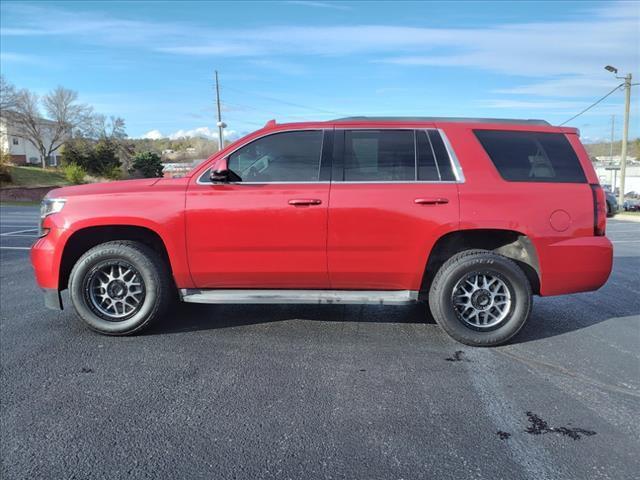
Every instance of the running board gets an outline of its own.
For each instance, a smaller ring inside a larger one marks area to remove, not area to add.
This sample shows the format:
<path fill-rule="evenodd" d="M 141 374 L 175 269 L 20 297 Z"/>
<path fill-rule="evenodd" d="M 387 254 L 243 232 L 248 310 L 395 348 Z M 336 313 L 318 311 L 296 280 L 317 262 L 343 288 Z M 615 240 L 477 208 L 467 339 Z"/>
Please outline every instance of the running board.
<path fill-rule="evenodd" d="M 403 305 L 418 302 L 418 291 L 405 290 L 401 291 L 364 291 L 342 290 L 258 290 L 208 289 L 204 290 L 196 289 L 180 289 L 181 301 L 193 303 L 220 304 L 367 304 L 390 305 Z"/>

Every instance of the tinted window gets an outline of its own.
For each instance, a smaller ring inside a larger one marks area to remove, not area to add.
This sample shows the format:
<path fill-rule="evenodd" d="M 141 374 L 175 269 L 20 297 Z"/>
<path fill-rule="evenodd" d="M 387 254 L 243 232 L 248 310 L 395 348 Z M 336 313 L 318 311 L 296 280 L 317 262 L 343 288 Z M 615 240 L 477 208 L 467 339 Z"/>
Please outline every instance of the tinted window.
<path fill-rule="evenodd" d="M 362 131 L 345 131 L 344 164 L 344 181 L 410 181 L 415 180 L 415 157 L 414 132 L 410 130 L 366 130 Z"/>
<path fill-rule="evenodd" d="M 440 134 L 435 130 L 429 130 L 428 132 L 438 165 L 440 176 L 440 180 L 445 181 L 452 181 L 456 180 L 452 167 L 448 152 L 442 139 Z"/>
<path fill-rule="evenodd" d="M 433 150 L 430 142 L 425 131 L 416 131 L 416 141 L 418 165 L 418 180 L 427 181 L 436 181 L 440 180 L 439 172 L 436 163 Z"/>
<path fill-rule="evenodd" d="M 576 154 L 564 134 L 550 133 L 483 130 L 475 130 L 475 134 L 503 178 L 510 181 L 551 182 L 563 182 L 576 183 L 587 182 Z"/>
<path fill-rule="evenodd" d="M 228 167 L 242 178 L 246 182 L 285 182 L 318 181 L 322 143 L 322 131 L 298 131 L 279 133 L 260 138 L 231 154 L 229 158 Z"/>

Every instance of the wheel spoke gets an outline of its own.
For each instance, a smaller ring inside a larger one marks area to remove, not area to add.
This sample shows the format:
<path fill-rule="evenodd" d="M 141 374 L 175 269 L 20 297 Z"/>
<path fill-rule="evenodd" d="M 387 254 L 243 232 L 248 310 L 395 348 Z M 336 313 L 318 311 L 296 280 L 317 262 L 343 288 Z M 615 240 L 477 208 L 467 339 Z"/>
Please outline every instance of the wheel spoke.
<path fill-rule="evenodd" d="M 511 304 L 511 295 L 506 283 L 501 276 L 490 272 L 473 272 L 460 279 L 453 289 L 453 293 L 451 298 L 452 304 L 460 320 L 476 328 L 482 329 L 491 328 L 505 320 L 509 313 Z"/>
<path fill-rule="evenodd" d="M 94 311 L 104 318 L 111 321 L 119 321 L 129 317 L 139 310 L 144 302 L 145 294 L 145 284 L 139 272 L 130 264 L 120 261 L 115 261 L 98 268 L 88 279 L 86 294 Z"/>

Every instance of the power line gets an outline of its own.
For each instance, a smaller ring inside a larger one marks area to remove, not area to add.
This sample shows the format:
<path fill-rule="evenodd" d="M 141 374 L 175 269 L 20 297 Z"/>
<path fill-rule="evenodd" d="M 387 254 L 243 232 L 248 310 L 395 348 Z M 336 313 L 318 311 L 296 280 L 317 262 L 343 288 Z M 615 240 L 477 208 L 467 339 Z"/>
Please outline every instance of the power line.
<path fill-rule="evenodd" d="M 306 109 L 328 114 L 342 116 L 346 114 L 328 110 L 322 109 L 305 105 L 295 103 L 287 101 L 273 97 L 255 93 L 249 92 L 239 89 L 232 87 L 227 86 L 226 89 L 253 96 L 266 99 L 267 100 L 291 106 L 298 108 Z"/>
<path fill-rule="evenodd" d="M 604 100 L 612 94 L 622 86 L 625 84 L 623 83 L 622 83 L 618 85 L 605 95 L 589 106 L 580 112 L 559 125 L 560 126 L 562 126 L 586 112 Z"/>

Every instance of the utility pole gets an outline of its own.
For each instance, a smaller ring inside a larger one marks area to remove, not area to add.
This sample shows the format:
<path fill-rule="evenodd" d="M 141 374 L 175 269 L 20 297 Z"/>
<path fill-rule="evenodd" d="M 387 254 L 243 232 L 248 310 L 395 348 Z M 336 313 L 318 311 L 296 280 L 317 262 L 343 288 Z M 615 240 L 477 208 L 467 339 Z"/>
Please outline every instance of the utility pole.
<path fill-rule="evenodd" d="M 219 88 L 218 72 L 216 69 L 215 74 L 216 97 L 217 109 L 217 117 L 218 119 L 217 124 L 219 133 L 218 152 L 224 148 L 224 129 L 227 125 L 222 121 L 221 112 L 221 108 Z"/>
<path fill-rule="evenodd" d="M 631 96 L 631 88 L 632 74 L 630 73 L 624 76 L 625 100 L 625 111 L 623 127 L 621 153 L 620 176 L 620 189 L 618 202 L 621 208 L 624 202 L 625 177 L 626 173 L 627 153 L 629 119 Z"/>
<path fill-rule="evenodd" d="M 615 119 L 615 115 L 612 115 L 611 118 L 612 123 L 611 124 L 611 134 L 610 149 L 609 164 L 612 165 L 613 161 L 613 151 L 614 135 Z M 612 183 L 611 188 L 613 193 L 615 193 L 616 183 L 616 171 L 612 169 Z"/>

